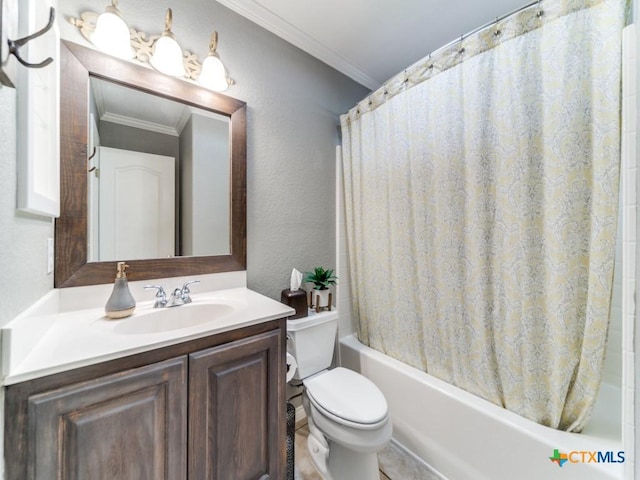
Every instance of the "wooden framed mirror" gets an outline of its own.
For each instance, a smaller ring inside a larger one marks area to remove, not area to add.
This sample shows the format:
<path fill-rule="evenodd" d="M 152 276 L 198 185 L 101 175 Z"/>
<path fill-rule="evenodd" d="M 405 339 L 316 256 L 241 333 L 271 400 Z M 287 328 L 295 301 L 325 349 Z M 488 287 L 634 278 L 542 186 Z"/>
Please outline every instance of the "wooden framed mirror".
<path fill-rule="evenodd" d="M 79 45 L 63 41 L 61 47 L 60 116 L 60 139 L 61 213 L 55 224 L 55 265 L 54 284 L 55 288 L 112 283 L 114 278 L 117 261 L 126 261 L 130 266 L 127 273 L 130 280 L 137 280 L 246 270 L 246 103 L 184 81 L 169 77 L 144 67 L 112 57 Z M 88 151 L 90 123 L 89 116 L 89 90 L 92 79 L 103 80 L 208 112 L 228 118 L 229 132 L 229 178 L 228 227 L 225 234 L 229 236 L 228 253 L 216 255 L 174 256 L 167 258 L 116 258 L 105 261 L 89 261 L 89 231 L 88 184 L 90 165 L 88 159 L 92 152 Z"/>

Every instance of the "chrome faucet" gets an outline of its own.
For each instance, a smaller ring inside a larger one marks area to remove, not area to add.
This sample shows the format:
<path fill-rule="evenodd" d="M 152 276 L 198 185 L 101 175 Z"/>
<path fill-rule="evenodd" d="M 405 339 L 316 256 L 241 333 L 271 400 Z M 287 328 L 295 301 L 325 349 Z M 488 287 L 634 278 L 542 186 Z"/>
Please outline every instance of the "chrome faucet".
<path fill-rule="evenodd" d="M 179 306 L 186 304 L 191 303 L 190 292 L 189 285 L 200 283 L 199 279 L 185 282 L 181 288 L 175 288 L 167 301 L 166 293 L 163 287 L 158 285 L 148 285 L 143 288 L 148 289 L 154 288 L 157 289 L 156 296 L 156 301 L 153 308 L 161 308 Z"/>

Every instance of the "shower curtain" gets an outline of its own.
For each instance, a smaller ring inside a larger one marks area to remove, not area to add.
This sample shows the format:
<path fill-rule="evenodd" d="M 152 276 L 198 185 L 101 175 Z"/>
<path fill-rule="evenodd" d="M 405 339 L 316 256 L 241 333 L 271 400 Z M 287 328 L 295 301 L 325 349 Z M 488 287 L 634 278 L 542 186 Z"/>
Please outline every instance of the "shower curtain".
<path fill-rule="evenodd" d="M 429 57 L 393 78 L 341 118 L 345 202 L 354 315 L 358 321 L 360 341 L 545 426 L 579 432 L 586 423 L 600 384 L 609 316 L 617 216 L 620 146 L 621 33 L 627 13 L 626 2 L 619 0 L 549 0 L 512 16 Z"/>

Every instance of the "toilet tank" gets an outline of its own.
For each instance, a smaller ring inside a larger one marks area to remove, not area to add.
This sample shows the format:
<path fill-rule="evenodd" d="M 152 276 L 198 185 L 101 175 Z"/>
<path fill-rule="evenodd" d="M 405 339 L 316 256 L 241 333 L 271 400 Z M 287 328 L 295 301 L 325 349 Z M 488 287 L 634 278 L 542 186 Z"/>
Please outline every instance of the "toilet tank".
<path fill-rule="evenodd" d="M 338 316 L 336 311 L 331 312 L 312 313 L 307 317 L 287 321 L 287 351 L 295 357 L 298 367 L 297 371 L 293 378 L 299 380 L 303 379 L 328 368 L 331 366 L 336 339 L 337 324 Z"/>

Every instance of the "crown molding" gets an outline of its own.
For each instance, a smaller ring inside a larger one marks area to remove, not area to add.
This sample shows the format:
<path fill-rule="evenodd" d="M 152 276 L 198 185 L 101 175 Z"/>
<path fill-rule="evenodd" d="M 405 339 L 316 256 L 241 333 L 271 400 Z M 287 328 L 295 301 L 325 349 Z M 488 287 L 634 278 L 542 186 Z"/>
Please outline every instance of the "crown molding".
<path fill-rule="evenodd" d="M 101 120 L 126 126 L 173 136 L 178 136 L 179 134 L 176 128 L 167 126 L 152 122 L 150 122 L 122 115 L 110 113 L 107 112 L 100 117 Z"/>
<path fill-rule="evenodd" d="M 220 3 L 246 18 L 259 25 L 337 70 L 369 89 L 374 90 L 380 87 L 380 83 L 350 63 L 338 54 L 284 20 L 279 16 L 252 0 L 216 0 Z"/>

